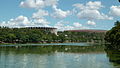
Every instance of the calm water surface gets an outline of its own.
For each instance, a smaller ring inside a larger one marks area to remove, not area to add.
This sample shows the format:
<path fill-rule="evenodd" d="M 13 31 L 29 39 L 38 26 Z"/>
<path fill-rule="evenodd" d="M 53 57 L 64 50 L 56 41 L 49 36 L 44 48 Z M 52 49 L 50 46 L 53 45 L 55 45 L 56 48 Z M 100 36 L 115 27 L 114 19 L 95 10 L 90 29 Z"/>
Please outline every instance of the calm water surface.
<path fill-rule="evenodd" d="M 120 68 L 119 63 L 116 62 L 119 61 L 120 58 L 116 59 L 113 58 L 118 57 L 117 55 L 112 57 L 110 56 L 114 54 L 110 51 L 105 51 L 103 46 L 102 45 L 84 46 L 77 46 L 75 45 L 71 46 L 67 45 L 69 46 L 63 45 L 50 45 L 48 46 L 35 46 L 17 47 L 17 48 L 13 46 L 14 47 L 0 47 L 0 68 Z M 119 53 L 118 50 L 117 53 Z"/>

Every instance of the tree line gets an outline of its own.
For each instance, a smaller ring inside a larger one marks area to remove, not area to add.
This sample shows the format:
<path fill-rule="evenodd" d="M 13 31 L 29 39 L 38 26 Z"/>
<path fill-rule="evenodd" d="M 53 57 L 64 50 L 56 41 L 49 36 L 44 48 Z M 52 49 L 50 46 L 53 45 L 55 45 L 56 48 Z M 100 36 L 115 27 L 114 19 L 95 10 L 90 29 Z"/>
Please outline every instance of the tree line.
<path fill-rule="evenodd" d="M 101 33 L 89 32 L 77 32 L 63 31 L 65 32 L 59 31 L 57 36 L 56 34 L 55 36 L 55 34 L 48 31 L 37 29 L 20 28 L 12 28 L 4 27 L 0 27 L 0 43 L 56 43 L 71 42 L 95 42 L 104 41 L 104 39 L 105 33 Z"/>

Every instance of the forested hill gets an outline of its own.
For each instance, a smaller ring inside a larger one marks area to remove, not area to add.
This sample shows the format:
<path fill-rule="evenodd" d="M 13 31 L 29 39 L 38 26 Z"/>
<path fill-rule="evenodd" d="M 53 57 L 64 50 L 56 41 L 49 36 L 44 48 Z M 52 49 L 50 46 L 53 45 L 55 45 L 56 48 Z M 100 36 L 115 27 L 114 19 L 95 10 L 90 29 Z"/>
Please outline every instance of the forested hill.
<path fill-rule="evenodd" d="M 89 29 L 83 29 L 85 30 L 82 29 L 80 30 L 65 30 L 65 31 L 78 32 L 89 32 L 93 33 L 91 32 L 100 33 L 106 33 L 108 31 L 106 30 L 101 30 Z"/>
<path fill-rule="evenodd" d="M 0 27 L 0 43 L 56 43 L 71 42 L 86 42 L 97 43 L 104 42 L 104 40 L 105 32 L 76 32 L 66 31 L 62 32 L 60 31 L 59 30 L 58 35 L 56 35 L 48 31 L 40 30 L 41 29 L 36 29 L 20 28 L 14 28 Z"/>

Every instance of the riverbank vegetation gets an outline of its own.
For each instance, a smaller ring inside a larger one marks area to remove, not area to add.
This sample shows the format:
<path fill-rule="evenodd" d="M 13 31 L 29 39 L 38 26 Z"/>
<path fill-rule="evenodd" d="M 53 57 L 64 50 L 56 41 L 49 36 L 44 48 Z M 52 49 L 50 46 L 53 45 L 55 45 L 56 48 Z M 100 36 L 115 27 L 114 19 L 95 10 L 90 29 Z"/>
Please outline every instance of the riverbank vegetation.
<path fill-rule="evenodd" d="M 59 31 L 57 36 L 56 34 L 55 36 L 55 34 L 48 31 L 40 30 L 41 29 L 36 29 L 20 28 L 12 28 L 4 27 L 0 27 L 0 43 L 56 43 L 71 42 L 84 42 L 99 43 L 104 42 L 104 38 L 105 34 L 104 32 L 77 32 L 63 31 L 65 32 Z"/>
<path fill-rule="evenodd" d="M 107 31 L 106 36 L 105 34 L 105 39 L 107 43 L 109 43 L 111 44 L 106 46 L 109 47 L 118 49 L 120 49 L 120 22 L 118 21 L 116 22 L 115 23 L 115 24 L 113 28 L 111 30 Z"/>

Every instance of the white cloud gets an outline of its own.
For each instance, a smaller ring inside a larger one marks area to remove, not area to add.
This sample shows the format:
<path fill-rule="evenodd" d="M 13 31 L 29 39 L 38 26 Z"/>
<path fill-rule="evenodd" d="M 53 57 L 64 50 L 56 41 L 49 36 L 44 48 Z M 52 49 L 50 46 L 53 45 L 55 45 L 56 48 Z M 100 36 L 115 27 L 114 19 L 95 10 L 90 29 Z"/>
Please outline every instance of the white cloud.
<path fill-rule="evenodd" d="M 103 6 L 100 1 L 93 1 L 95 2 L 89 1 L 86 5 L 87 9 L 100 9 L 102 6 L 103 8 Z"/>
<path fill-rule="evenodd" d="M 49 14 L 48 12 L 42 9 L 39 9 L 38 12 L 32 14 L 34 15 L 32 16 L 34 25 L 38 27 L 38 26 L 41 27 L 48 27 L 50 23 L 50 21 L 49 23 L 45 17 L 46 16 L 50 15 Z"/>
<path fill-rule="evenodd" d="M 56 27 L 59 31 L 70 30 L 74 29 L 74 27 L 69 25 L 68 24 L 67 26 L 65 21 L 60 21 L 56 23 L 54 27 Z M 68 22 L 67 21 L 67 23 L 68 23 Z"/>
<path fill-rule="evenodd" d="M 101 14 L 99 10 L 101 10 L 99 9 L 103 7 L 103 6 L 100 1 L 93 1 L 95 2 L 90 1 L 89 2 L 84 5 L 85 4 L 79 4 L 79 3 L 72 5 L 74 6 L 78 9 L 79 9 L 78 15 L 77 13 L 78 18 L 82 19 L 93 20 L 97 19 L 98 20 L 102 19 L 105 20 L 112 20 L 113 18 L 106 15 L 102 13 Z"/>
<path fill-rule="evenodd" d="M 58 30 L 63 31 L 64 31 L 65 27 L 64 29 L 65 26 L 63 22 L 64 21 L 60 21 L 58 22 L 53 26 L 56 27 Z"/>
<path fill-rule="evenodd" d="M 102 14 L 97 10 L 91 10 L 88 9 L 80 11 L 77 15 L 79 17 L 77 18 L 90 20 L 101 19 L 112 20 L 112 17 L 108 17 L 108 16 L 102 13 Z"/>
<path fill-rule="evenodd" d="M 97 24 L 93 21 L 88 21 L 87 24 L 90 25 L 95 26 Z"/>
<path fill-rule="evenodd" d="M 33 20 L 34 24 L 34 25 L 38 27 L 38 26 L 41 27 L 49 27 L 49 23 L 50 24 L 46 19 L 42 18 L 40 19 L 35 19 Z"/>
<path fill-rule="evenodd" d="M 20 15 L 22 16 L 18 16 L 18 17 L 14 19 L 10 19 L 10 20 L 6 22 L 2 22 L 1 25 L 1 26 L 14 27 L 21 27 L 25 26 L 24 27 L 32 25 L 31 24 L 27 17 Z"/>
<path fill-rule="evenodd" d="M 89 27 L 84 26 L 78 22 L 74 22 L 72 26 L 75 27 L 72 29 L 76 30 L 79 29 L 77 30 L 82 29 L 89 29 Z"/>
<path fill-rule="evenodd" d="M 45 5 L 48 6 L 50 6 L 57 5 L 59 0 L 43 0 L 45 1 Z"/>
<path fill-rule="evenodd" d="M 28 8 L 36 8 L 37 6 L 36 2 L 34 1 L 36 0 L 25 0 L 27 1 L 22 1 L 20 4 L 21 7 Z M 38 5 L 41 6 L 39 5 L 43 6 L 43 2 L 41 0 L 41 4 Z"/>
<path fill-rule="evenodd" d="M 80 22 L 77 22 L 73 23 L 73 26 L 77 28 L 82 27 L 82 24 L 78 23 Z"/>
<path fill-rule="evenodd" d="M 22 1 L 20 4 L 21 7 L 28 8 L 38 8 L 36 9 L 41 8 L 48 6 L 56 5 L 58 1 L 59 0 L 24 0 L 26 1 Z"/>
<path fill-rule="evenodd" d="M 67 30 L 71 30 L 84 29 L 89 29 L 89 27 L 86 27 L 79 23 L 80 22 L 75 22 L 71 25 L 66 25 L 66 22 L 64 21 L 60 21 L 56 23 L 54 27 L 58 28 L 58 30 L 62 31 Z"/>
<path fill-rule="evenodd" d="M 64 30 L 73 30 L 74 28 L 74 26 L 72 26 L 68 25 L 64 27 Z"/>
<path fill-rule="evenodd" d="M 47 22 L 47 20 L 43 18 L 35 19 L 31 19 L 30 21 L 27 17 L 20 15 L 22 16 L 18 16 L 18 17 L 14 19 L 10 19 L 9 21 L 0 23 L 0 26 L 13 27 L 48 27 L 49 25 L 48 26 L 49 22 Z"/>
<path fill-rule="evenodd" d="M 78 3 L 73 5 L 74 6 L 79 9 L 82 10 L 87 9 L 96 10 L 102 8 L 103 6 L 100 1 L 96 1 L 92 2 L 94 1 L 90 1 L 85 4 L 86 5 Z"/>
<path fill-rule="evenodd" d="M 51 14 L 52 17 L 60 19 L 65 18 L 69 15 L 70 15 L 70 11 L 64 11 L 60 9 L 59 10 L 55 4 L 53 7 L 54 13 Z"/>
<path fill-rule="evenodd" d="M 40 9 L 39 8 L 38 12 L 34 13 L 33 14 L 32 18 L 38 18 L 36 19 L 40 18 L 43 18 L 44 16 L 48 16 L 49 14 L 47 11 Z"/>
<path fill-rule="evenodd" d="M 84 8 L 86 7 L 82 4 L 78 3 L 74 4 L 72 5 L 80 10 L 86 9 Z"/>
<path fill-rule="evenodd" d="M 109 14 L 115 16 L 120 16 L 120 6 L 112 6 L 111 5 Z"/>

